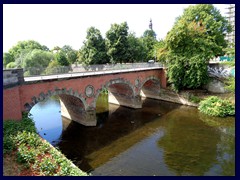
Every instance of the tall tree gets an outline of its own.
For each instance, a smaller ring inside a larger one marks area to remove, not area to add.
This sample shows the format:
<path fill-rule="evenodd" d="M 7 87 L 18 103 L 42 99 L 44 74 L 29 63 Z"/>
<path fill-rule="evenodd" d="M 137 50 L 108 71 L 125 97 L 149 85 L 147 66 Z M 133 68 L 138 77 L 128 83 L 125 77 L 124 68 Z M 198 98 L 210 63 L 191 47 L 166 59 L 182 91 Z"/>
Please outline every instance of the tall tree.
<path fill-rule="evenodd" d="M 208 4 L 191 6 L 185 10 L 182 16 L 178 17 L 173 27 L 166 37 L 166 43 L 168 72 L 169 82 L 173 83 L 176 90 L 179 90 L 185 88 L 197 88 L 208 82 L 207 65 L 208 61 L 214 56 L 221 55 L 223 52 L 223 48 L 227 46 L 227 44 L 224 38 L 227 32 L 230 32 L 231 28 L 227 21 L 213 5 Z"/>
<path fill-rule="evenodd" d="M 30 51 L 35 49 L 39 49 L 44 51 L 48 51 L 50 50 L 46 47 L 48 46 L 42 45 L 36 41 L 32 40 L 28 40 L 26 41 L 20 41 L 14 46 L 9 50 L 9 52 L 14 58 L 15 59 L 20 55 L 22 50 L 28 50 Z"/>
<path fill-rule="evenodd" d="M 69 66 L 70 63 L 69 63 L 65 54 L 63 51 L 59 51 L 61 52 L 57 52 L 55 55 L 55 59 L 58 63 L 59 65 L 64 66 Z"/>
<path fill-rule="evenodd" d="M 44 51 L 39 49 L 34 49 L 34 50 L 28 52 L 26 51 L 25 55 L 24 53 L 24 58 L 21 59 L 23 60 L 21 63 L 22 67 L 27 71 L 26 74 L 31 75 L 37 75 L 41 74 L 48 65 L 53 58 L 53 56 L 51 52 Z"/>
<path fill-rule="evenodd" d="M 129 33 L 128 38 L 128 50 L 129 58 L 129 62 L 138 62 L 142 61 L 146 58 L 147 54 L 145 46 L 144 46 L 142 41 L 141 39 L 136 37 L 135 34 L 136 33 Z"/>
<path fill-rule="evenodd" d="M 72 48 L 72 47 L 68 45 L 64 45 L 61 49 L 65 54 L 67 59 L 70 64 L 72 64 L 76 62 L 77 60 L 77 51 Z"/>
<path fill-rule="evenodd" d="M 6 67 L 8 63 L 9 64 L 10 62 L 14 62 L 15 61 L 13 55 L 12 55 L 9 53 L 4 53 L 3 56 L 3 66 Z"/>
<path fill-rule="evenodd" d="M 120 24 L 112 24 L 110 30 L 107 31 L 106 36 L 107 53 L 110 57 L 110 61 L 113 63 L 119 63 L 128 62 L 129 55 L 128 52 L 129 45 L 128 44 L 128 26 L 126 22 L 124 22 Z"/>
<path fill-rule="evenodd" d="M 109 58 L 107 55 L 106 50 L 105 41 L 102 36 L 99 30 L 94 27 L 90 27 L 87 31 L 86 41 L 84 41 L 84 44 L 82 48 L 81 47 L 80 58 L 82 63 L 86 65 L 99 64 L 104 64 L 109 62 Z"/>
<path fill-rule="evenodd" d="M 144 45 L 147 52 L 146 60 L 153 59 L 155 59 L 156 55 L 156 53 L 154 47 L 154 46 L 157 42 L 156 38 L 156 34 L 153 30 L 149 29 L 151 30 L 147 30 L 143 33 L 142 40 Z"/>

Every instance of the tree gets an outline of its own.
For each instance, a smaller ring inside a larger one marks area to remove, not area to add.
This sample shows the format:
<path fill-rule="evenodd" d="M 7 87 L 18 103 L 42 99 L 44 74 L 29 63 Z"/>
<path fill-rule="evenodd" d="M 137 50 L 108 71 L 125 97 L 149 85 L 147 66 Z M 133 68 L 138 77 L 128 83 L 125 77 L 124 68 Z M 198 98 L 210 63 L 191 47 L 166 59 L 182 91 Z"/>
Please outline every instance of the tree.
<path fill-rule="evenodd" d="M 72 48 L 72 47 L 68 45 L 64 45 L 61 49 L 65 54 L 67 59 L 70 64 L 72 64 L 76 62 L 77 60 L 77 51 L 73 49 Z"/>
<path fill-rule="evenodd" d="M 10 62 L 14 62 L 14 57 L 9 53 L 4 53 L 3 56 L 3 66 L 6 67 L 6 65 L 10 63 Z"/>
<path fill-rule="evenodd" d="M 110 30 L 109 29 L 106 33 L 106 37 L 107 53 L 110 57 L 110 61 L 113 63 L 119 63 L 128 62 L 129 55 L 128 52 L 129 45 L 128 44 L 128 26 L 126 22 L 119 24 L 112 24 Z"/>
<path fill-rule="evenodd" d="M 84 44 L 81 50 L 81 60 L 85 65 L 100 64 L 104 64 L 109 62 L 109 58 L 107 55 L 106 51 L 105 40 L 103 39 L 101 34 L 99 30 L 94 27 L 90 27 L 87 31 L 86 41 L 84 41 Z"/>
<path fill-rule="evenodd" d="M 143 60 L 147 55 L 147 53 L 144 45 L 143 44 L 143 43 L 139 37 L 138 39 L 135 35 L 135 33 L 129 33 L 128 38 L 128 46 L 129 62 L 139 62 Z"/>
<path fill-rule="evenodd" d="M 31 51 L 29 50 L 39 49 L 45 51 L 49 51 L 49 49 L 44 45 L 42 45 L 36 41 L 32 40 L 27 40 L 29 41 L 20 41 L 16 44 L 18 45 L 13 46 L 9 51 L 9 52 L 14 58 L 15 59 L 20 55 L 22 50 L 27 50 Z"/>
<path fill-rule="evenodd" d="M 31 51 L 30 51 L 24 55 L 25 57 L 23 58 L 22 67 L 26 70 L 24 71 L 29 71 L 25 74 L 32 75 L 37 75 L 41 74 L 48 65 L 53 58 L 53 56 L 51 52 L 44 51 L 39 49 L 35 49 Z"/>
<path fill-rule="evenodd" d="M 169 82 L 174 84 L 174 90 L 179 90 L 185 88 L 197 88 L 208 82 L 207 64 L 210 59 L 215 56 L 223 54 L 223 48 L 227 46 L 227 44 L 224 38 L 227 32 L 231 30 L 230 26 L 227 22 L 225 18 L 221 16 L 220 12 L 212 5 L 206 4 L 202 5 L 189 6 L 191 7 L 185 9 L 183 15 L 178 18 L 170 32 L 167 34 L 165 50 L 167 51 L 167 58 L 168 74 Z"/>
<path fill-rule="evenodd" d="M 156 53 L 154 47 L 154 46 L 157 42 L 156 37 L 156 33 L 152 30 L 147 30 L 143 33 L 142 40 L 144 45 L 147 53 L 146 60 L 153 59 L 155 59 Z"/>
<path fill-rule="evenodd" d="M 65 54 L 63 51 L 61 51 L 55 54 L 55 58 L 60 65 L 63 66 L 69 66 L 69 63 Z"/>

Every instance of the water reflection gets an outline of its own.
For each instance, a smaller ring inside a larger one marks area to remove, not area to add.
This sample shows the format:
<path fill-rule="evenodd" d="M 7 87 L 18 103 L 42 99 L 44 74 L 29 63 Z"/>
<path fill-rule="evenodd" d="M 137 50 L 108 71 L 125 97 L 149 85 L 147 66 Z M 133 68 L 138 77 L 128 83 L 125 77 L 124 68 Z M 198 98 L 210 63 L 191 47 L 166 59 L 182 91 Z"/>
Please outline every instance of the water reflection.
<path fill-rule="evenodd" d="M 84 171 L 90 172 L 94 175 L 181 175 L 235 175 L 235 131 L 234 116 L 226 119 L 212 118 L 201 114 L 194 108 L 161 101 L 146 99 L 143 104 L 143 108 L 135 110 L 114 105 L 108 105 L 106 98 L 97 102 L 101 105 L 107 104 L 107 108 L 103 106 L 98 106 L 97 127 L 87 127 L 61 117 L 59 101 L 51 100 L 35 105 L 31 111 L 40 135 L 56 146 L 71 160 Z"/>
<path fill-rule="evenodd" d="M 35 122 L 35 126 L 40 136 L 42 137 L 54 145 L 57 144 L 62 133 L 62 121 L 59 102 L 57 98 L 53 96 L 51 99 L 46 100 L 42 102 L 37 103 L 31 110 L 30 113 L 32 115 L 33 119 Z"/>
<path fill-rule="evenodd" d="M 198 120 L 196 114 L 198 114 L 197 109 L 192 109 L 184 106 L 179 109 L 173 111 L 164 118 L 165 120 L 163 123 L 164 128 L 166 129 L 165 134 L 158 142 L 159 146 L 164 149 L 164 159 L 169 168 L 173 170 L 177 175 L 204 175 L 217 161 L 217 145 L 220 140 L 220 134 L 212 127 L 208 126 L 203 122 Z"/>

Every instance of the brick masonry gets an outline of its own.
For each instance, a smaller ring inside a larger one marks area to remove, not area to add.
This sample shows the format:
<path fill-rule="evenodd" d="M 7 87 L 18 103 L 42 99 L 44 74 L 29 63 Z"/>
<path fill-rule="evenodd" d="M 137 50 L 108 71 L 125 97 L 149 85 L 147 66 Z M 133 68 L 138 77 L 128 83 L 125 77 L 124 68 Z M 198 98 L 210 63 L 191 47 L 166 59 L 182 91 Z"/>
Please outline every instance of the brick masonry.
<path fill-rule="evenodd" d="M 96 106 L 96 102 L 99 94 L 104 88 L 115 89 L 115 93 L 123 94 L 127 94 L 128 97 L 132 96 L 134 98 L 140 95 L 141 90 L 145 83 L 150 80 L 157 80 L 160 84 L 161 89 L 166 87 L 166 77 L 164 69 L 160 69 L 156 70 L 150 70 L 120 73 L 98 75 L 85 77 L 71 78 L 52 80 L 45 80 L 33 82 L 25 82 L 13 88 L 4 88 L 4 100 L 3 104 L 4 108 L 4 119 L 20 119 L 22 111 L 29 111 L 37 103 L 54 95 L 59 95 L 64 94 L 73 96 L 81 100 L 84 107 L 86 111 L 91 110 L 95 110 Z M 90 97 L 86 95 L 85 91 L 88 86 L 93 87 L 93 93 Z"/>

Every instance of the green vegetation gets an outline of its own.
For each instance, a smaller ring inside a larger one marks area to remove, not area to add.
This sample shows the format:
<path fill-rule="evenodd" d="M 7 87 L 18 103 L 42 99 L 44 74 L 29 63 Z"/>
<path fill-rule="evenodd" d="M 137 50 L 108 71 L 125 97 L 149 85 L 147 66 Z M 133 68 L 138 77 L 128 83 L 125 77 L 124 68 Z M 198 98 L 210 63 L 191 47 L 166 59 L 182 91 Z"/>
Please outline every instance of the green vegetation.
<path fill-rule="evenodd" d="M 202 99 L 200 97 L 192 95 L 190 95 L 189 98 L 190 101 L 194 103 L 199 103 Z"/>
<path fill-rule="evenodd" d="M 231 27 L 228 22 L 213 5 L 207 4 L 198 4 L 200 5 L 190 6 L 184 10 L 183 16 L 178 17 L 173 27 L 166 37 L 165 42 L 165 49 L 161 52 L 167 59 L 168 74 L 169 82 L 173 83 L 175 91 L 180 89 L 189 88 L 194 89 L 200 87 L 208 82 L 207 64 L 209 60 L 215 56 L 219 56 L 224 55 L 223 48 L 227 48 L 227 42 L 224 38 L 226 35 L 226 33 L 231 31 Z"/>
<path fill-rule="evenodd" d="M 93 27 L 90 27 L 87 31 L 86 41 L 84 41 L 84 44 L 81 49 L 80 58 L 80 63 L 81 61 L 84 65 L 101 64 L 109 63 L 109 58 L 107 55 L 105 41 L 102 36 L 99 30 Z"/>
<path fill-rule="evenodd" d="M 78 168 L 69 160 L 62 154 L 48 143 L 47 141 L 42 139 L 37 133 L 35 128 L 34 123 L 31 119 L 27 117 L 27 114 L 24 114 L 22 120 L 18 122 L 9 120 L 10 121 L 4 121 L 3 126 L 3 131 L 4 135 L 3 140 L 3 146 L 4 154 L 13 155 L 17 161 L 22 164 L 26 169 L 30 169 L 34 175 L 51 176 L 83 176 L 88 175 L 83 172 Z"/>
<path fill-rule="evenodd" d="M 225 81 L 225 89 L 229 91 L 230 92 L 235 93 L 235 77 L 230 77 L 226 80 Z"/>
<path fill-rule="evenodd" d="M 218 97 L 214 96 L 211 96 L 201 101 L 198 108 L 202 113 L 212 116 L 218 116 L 220 117 L 231 116 L 235 115 L 235 108 L 231 102 L 227 100 L 224 100 Z"/>

